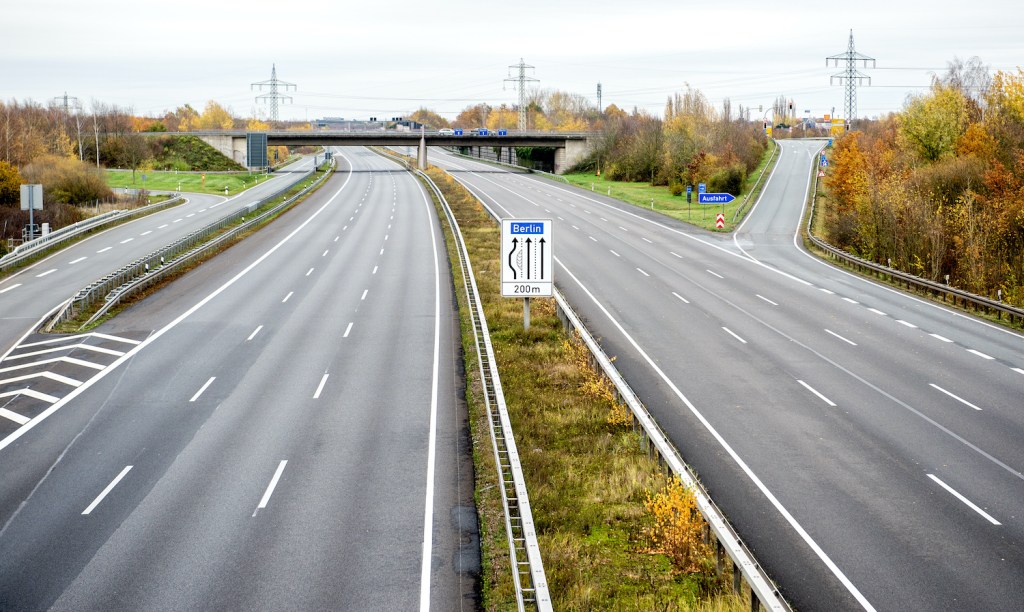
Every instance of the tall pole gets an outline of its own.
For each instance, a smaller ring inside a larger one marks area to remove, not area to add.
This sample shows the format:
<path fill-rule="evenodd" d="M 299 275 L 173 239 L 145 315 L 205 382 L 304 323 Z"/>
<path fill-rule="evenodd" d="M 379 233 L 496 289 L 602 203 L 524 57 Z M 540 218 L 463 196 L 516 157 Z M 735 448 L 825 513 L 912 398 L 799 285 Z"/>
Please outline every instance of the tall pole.
<path fill-rule="evenodd" d="M 526 73 L 527 69 L 534 70 L 535 66 L 526 65 L 521 57 L 520 64 L 509 66 L 509 78 L 505 78 L 505 82 L 512 82 L 518 90 L 518 98 L 519 102 L 518 113 L 518 129 L 525 132 L 527 125 L 527 101 L 526 82 L 539 82 L 537 78 L 528 77 Z M 512 73 L 513 68 L 518 70 L 518 75 L 513 78 Z"/>
<path fill-rule="evenodd" d="M 869 61 L 873 69 L 875 65 L 875 59 L 859 53 L 855 51 L 852 29 L 849 36 L 847 52 L 827 57 L 826 62 L 827 67 L 831 61 L 837 68 L 841 62 L 845 63 L 845 70 L 830 76 L 830 84 L 838 81 L 845 85 L 844 110 L 846 115 L 847 129 L 851 127 L 853 122 L 857 117 L 857 86 L 864 82 L 870 85 L 870 77 L 856 70 L 859 62 L 863 62 L 863 67 L 867 69 Z"/>
<path fill-rule="evenodd" d="M 597 84 L 597 105 L 599 114 L 603 112 L 602 97 L 602 85 L 599 81 Z"/>
<path fill-rule="evenodd" d="M 80 112 L 81 106 L 79 99 L 74 96 L 69 96 L 65 91 L 64 95 L 53 98 L 53 102 L 63 106 L 65 121 L 73 108 L 75 110 L 76 128 L 77 141 L 78 145 L 80 161 L 84 159 L 83 146 L 81 138 Z"/>
<path fill-rule="evenodd" d="M 266 87 L 270 92 L 256 96 L 256 101 L 269 104 L 270 119 L 275 122 L 279 120 L 278 111 L 279 101 L 283 103 L 289 103 L 293 101 L 292 97 L 281 93 L 282 89 L 285 91 L 297 89 L 297 85 L 279 80 L 276 74 L 276 64 L 272 64 L 272 72 L 271 79 L 251 84 L 251 89 L 262 91 Z"/>

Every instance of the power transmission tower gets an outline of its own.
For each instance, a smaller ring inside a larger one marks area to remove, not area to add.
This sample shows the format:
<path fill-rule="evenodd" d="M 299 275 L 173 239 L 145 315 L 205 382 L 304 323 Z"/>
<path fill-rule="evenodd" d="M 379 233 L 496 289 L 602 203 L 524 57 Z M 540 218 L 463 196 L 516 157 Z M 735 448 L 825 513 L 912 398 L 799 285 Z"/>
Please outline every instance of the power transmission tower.
<path fill-rule="evenodd" d="M 856 52 L 854 45 L 853 33 L 851 28 L 847 52 L 835 55 L 826 58 L 826 67 L 831 60 L 837 68 L 841 61 L 845 62 L 845 70 L 830 76 L 830 85 L 837 80 L 845 85 L 845 96 L 844 107 L 848 129 L 856 118 L 857 110 L 857 86 L 866 81 L 870 86 L 870 77 L 857 70 L 858 62 L 863 62 L 863 67 L 867 68 L 870 61 L 872 69 L 875 67 L 875 59 Z"/>
<path fill-rule="evenodd" d="M 293 91 L 298 88 L 295 84 L 282 81 L 277 78 L 276 71 L 276 64 L 272 64 L 272 74 L 271 79 L 251 84 L 251 90 L 255 89 L 262 91 L 264 87 L 269 88 L 269 93 L 263 94 L 256 96 L 257 102 L 262 101 L 269 104 L 270 110 L 270 119 L 275 122 L 278 121 L 278 102 L 290 102 L 294 99 L 290 96 L 280 93 L 282 89 L 287 92 L 290 87 Z"/>
<path fill-rule="evenodd" d="M 80 160 L 84 159 L 81 135 L 80 117 L 81 105 L 79 99 L 74 96 L 69 96 L 65 91 L 64 95 L 53 98 L 54 103 L 63 106 L 65 121 L 73 108 L 75 112 L 77 138 Z"/>
<path fill-rule="evenodd" d="M 599 81 L 597 84 L 597 102 L 598 112 L 601 113 L 603 112 L 602 99 L 602 85 Z"/>
<path fill-rule="evenodd" d="M 527 101 L 526 82 L 540 82 L 535 78 L 526 76 L 527 69 L 533 70 L 535 66 L 526 65 L 521 57 L 520 64 L 509 66 L 510 76 L 504 82 L 511 82 L 517 87 L 518 91 L 519 104 L 518 111 L 518 129 L 523 132 L 526 128 L 527 120 Z M 513 77 L 511 72 L 513 68 L 518 70 L 518 76 Z"/>

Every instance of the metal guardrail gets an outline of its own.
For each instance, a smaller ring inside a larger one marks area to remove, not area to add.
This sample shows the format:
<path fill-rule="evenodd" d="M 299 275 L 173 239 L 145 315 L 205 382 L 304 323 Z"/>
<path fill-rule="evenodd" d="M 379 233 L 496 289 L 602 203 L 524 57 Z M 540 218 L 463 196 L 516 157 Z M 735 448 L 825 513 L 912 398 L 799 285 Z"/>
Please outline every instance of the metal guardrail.
<path fill-rule="evenodd" d="M 933 297 L 940 296 L 945 304 L 947 295 L 954 306 L 961 305 L 964 309 L 973 308 L 975 312 L 983 312 L 996 315 L 999 320 L 1005 314 L 1011 324 L 1024 325 L 1024 309 L 1015 307 L 1008 304 L 897 270 L 890 267 L 854 256 L 832 245 L 812 233 L 812 226 L 815 212 L 819 180 L 813 164 L 811 170 L 814 174 L 813 186 L 810 195 L 810 208 L 806 228 L 806 233 L 811 242 L 834 258 L 838 259 L 862 271 L 867 271 L 874 275 L 885 277 L 898 284 L 903 283 L 908 289 L 914 288 Z"/>
<path fill-rule="evenodd" d="M 59 229 L 37 239 L 24 243 L 0 259 L 0 273 L 3 273 L 46 250 L 69 241 L 85 233 L 106 225 L 159 211 L 165 208 L 184 202 L 184 198 L 179 195 L 165 201 L 130 210 L 117 210 L 108 212 Z"/>
<path fill-rule="evenodd" d="M 781 150 L 781 146 L 775 141 L 775 147 L 767 163 L 759 175 L 758 178 L 750 192 L 748 193 L 743 202 L 736 210 L 732 218 L 732 222 L 736 221 L 740 214 L 747 206 L 753 193 L 757 190 L 760 184 L 763 190 L 763 186 L 761 183 L 764 176 L 767 171 L 772 165 L 772 161 Z"/>
<path fill-rule="evenodd" d="M 426 174 L 416 171 L 437 197 L 453 230 L 457 246 L 473 328 L 493 448 L 501 482 L 500 486 L 511 558 L 514 566 L 512 573 L 518 608 L 521 612 L 528 606 L 542 612 L 553 610 L 531 510 L 528 493 L 515 440 L 502 389 L 501 383 L 484 313 L 472 268 L 459 225 L 441 191 Z"/>
<path fill-rule="evenodd" d="M 329 171 L 316 182 L 307 187 L 294 196 L 252 219 L 245 221 L 245 216 L 251 214 L 263 205 L 291 189 L 294 183 L 285 186 L 260 200 L 203 227 L 133 262 L 79 290 L 42 328 L 50 332 L 57 324 L 71 319 L 103 300 L 98 310 L 84 325 L 90 324 L 105 314 L 123 299 L 158 282 L 177 269 L 212 251 L 241 233 L 261 223 L 269 216 L 275 214 L 324 181 L 330 175 Z M 239 221 L 244 223 L 210 240 L 212 235 Z"/>

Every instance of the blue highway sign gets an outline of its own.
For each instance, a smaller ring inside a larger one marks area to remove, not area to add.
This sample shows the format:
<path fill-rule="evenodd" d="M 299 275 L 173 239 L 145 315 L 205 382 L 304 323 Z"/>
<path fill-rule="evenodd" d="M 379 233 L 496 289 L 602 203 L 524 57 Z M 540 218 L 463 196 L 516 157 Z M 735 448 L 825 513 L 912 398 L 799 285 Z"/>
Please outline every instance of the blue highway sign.
<path fill-rule="evenodd" d="M 703 204 L 724 204 L 736 200 L 734 195 L 726 193 L 705 193 L 707 192 L 698 194 L 698 203 Z"/>

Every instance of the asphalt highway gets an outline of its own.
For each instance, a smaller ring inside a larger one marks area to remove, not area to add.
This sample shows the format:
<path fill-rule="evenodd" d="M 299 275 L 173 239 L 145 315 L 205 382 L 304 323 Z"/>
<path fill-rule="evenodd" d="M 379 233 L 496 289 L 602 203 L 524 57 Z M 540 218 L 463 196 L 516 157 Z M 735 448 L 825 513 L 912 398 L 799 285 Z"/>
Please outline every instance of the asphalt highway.
<path fill-rule="evenodd" d="M 475 609 L 479 560 L 471 458 L 463 397 L 459 332 L 443 242 L 433 205 L 417 181 L 393 163 L 363 149 L 345 149 L 336 156 L 343 167 L 312 197 L 265 228 L 106 323 L 87 338 L 64 340 L 78 347 L 52 353 L 97 364 L 96 373 L 55 404 L 57 410 L 0 450 L 5 473 L 0 483 L 0 608 L 85 610 L 306 609 Z M 11 356 L 65 345 L 32 335 Z M 68 363 L 40 366 L 59 373 Z"/>
<path fill-rule="evenodd" d="M 554 220 L 555 282 L 588 323 L 625 376 L 796 609 L 946 609 L 1017 610 L 1024 594 L 1024 523 L 1021 506 L 1024 493 L 1024 339 L 1020 335 L 859 278 L 812 258 L 794 239 L 820 142 L 783 141 L 781 158 L 759 202 L 735 236 L 705 232 L 648 211 L 543 178 L 510 173 L 431 149 L 431 162 L 448 168 L 501 217 Z"/>
<path fill-rule="evenodd" d="M 200 194 L 185 194 L 187 201 L 183 204 L 94 234 L 0 280 L 0 442 L 49 406 L 49 398 L 59 397 L 73 389 L 72 385 L 62 384 L 54 386 L 34 378 L 22 379 L 25 374 L 18 360 L 8 361 L 6 357 L 26 334 L 36 329 L 42 318 L 89 283 L 218 219 L 247 206 L 287 184 L 294 183 L 313 165 L 313 158 L 303 158 L 278 175 L 230 198 Z M 41 381 L 50 388 L 43 398 L 20 394 L 22 390 L 35 388 Z"/>

